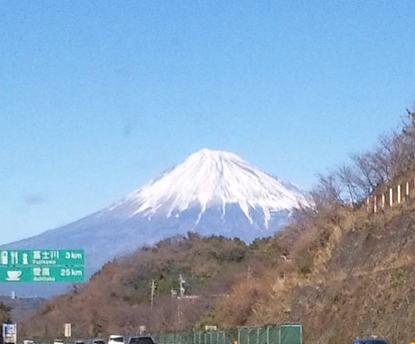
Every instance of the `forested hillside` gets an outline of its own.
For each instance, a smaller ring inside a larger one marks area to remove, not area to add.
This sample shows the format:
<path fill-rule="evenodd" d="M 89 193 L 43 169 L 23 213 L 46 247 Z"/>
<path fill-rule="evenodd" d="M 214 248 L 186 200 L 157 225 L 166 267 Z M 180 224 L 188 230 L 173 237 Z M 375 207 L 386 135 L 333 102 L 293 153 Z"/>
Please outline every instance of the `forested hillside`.
<path fill-rule="evenodd" d="M 25 331 L 41 336 L 56 335 L 62 332 L 62 323 L 69 322 L 73 324 L 74 335 L 85 336 L 83 335 L 97 336 L 104 333 L 126 331 L 136 331 L 139 325 L 146 325 L 155 330 L 189 328 L 200 320 L 202 315 L 211 309 L 214 303 L 226 293 L 249 259 L 249 247 L 239 239 L 226 239 L 222 237 L 203 238 L 191 233 L 186 237 L 175 237 L 161 242 L 154 246 L 142 249 L 132 256 L 106 264 L 101 271 L 94 275 L 89 283 L 83 286 L 75 286 L 70 294 L 58 297 L 47 303 L 37 314 L 24 324 Z M 184 296 L 180 301 L 177 297 L 180 293 L 180 274 L 184 280 Z M 151 309 L 151 290 L 152 280 L 155 287 L 153 307 Z M 180 311 L 181 317 L 177 316 Z"/>

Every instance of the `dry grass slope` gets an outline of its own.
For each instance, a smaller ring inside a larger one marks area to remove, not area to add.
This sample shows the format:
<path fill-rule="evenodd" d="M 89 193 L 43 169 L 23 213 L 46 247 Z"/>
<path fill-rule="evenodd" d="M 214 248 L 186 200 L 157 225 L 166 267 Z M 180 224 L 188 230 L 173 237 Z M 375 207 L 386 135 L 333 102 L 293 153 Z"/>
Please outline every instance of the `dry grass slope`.
<path fill-rule="evenodd" d="M 301 237 L 294 244 L 284 262 L 264 271 L 262 275 L 251 281 L 244 281 L 235 286 L 230 296 L 217 306 L 217 321 L 229 325 L 278 323 L 298 321 L 304 323 L 307 342 L 315 343 L 349 343 L 355 336 L 376 334 L 385 336 L 394 342 L 409 341 L 415 338 L 415 326 L 411 320 L 415 314 L 415 223 L 414 203 L 407 203 L 377 216 L 371 216 L 362 209 L 356 210 L 340 207 L 328 214 L 319 214 L 314 217 L 296 225 L 303 230 Z M 277 236 L 276 241 L 284 239 Z"/>

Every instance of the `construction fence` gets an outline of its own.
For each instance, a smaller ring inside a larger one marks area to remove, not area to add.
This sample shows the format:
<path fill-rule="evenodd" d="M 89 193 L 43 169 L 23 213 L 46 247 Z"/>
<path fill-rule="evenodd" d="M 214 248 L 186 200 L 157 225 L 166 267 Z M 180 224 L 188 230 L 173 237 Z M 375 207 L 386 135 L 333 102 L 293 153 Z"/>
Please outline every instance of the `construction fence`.
<path fill-rule="evenodd" d="M 303 336 L 302 325 L 298 324 L 285 324 L 287 325 L 260 327 L 248 327 L 224 330 L 212 331 L 192 331 L 153 335 L 158 344 L 243 344 L 303 344 Z"/>

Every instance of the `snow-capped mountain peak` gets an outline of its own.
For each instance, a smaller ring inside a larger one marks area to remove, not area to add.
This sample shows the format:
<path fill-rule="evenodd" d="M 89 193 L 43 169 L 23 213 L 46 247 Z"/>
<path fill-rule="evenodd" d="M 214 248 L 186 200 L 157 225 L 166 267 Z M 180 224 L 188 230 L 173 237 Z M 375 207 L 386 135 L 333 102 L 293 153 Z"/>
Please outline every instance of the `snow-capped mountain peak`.
<path fill-rule="evenodd" d="M 157 179 L 142 187 L 131 194 L 122 202 L 113 208 L 114 210 L 123 204 L 128 203 L 131 210 L 130 216 L 144 215 L 149 217 L 162 215 L 168 218 L 173 215 L 178 216 L 180 212 L 193 207 L 200 207 L 197 223 L 208 207 L 219 206 L 222 210 L 222 217 L 226 215 L 226 205 L 238 205 L 250 223 L 254 222 L 251 215 L 251 209 L 262 210 L 264 217 L 264 224 L 266 228 L 273 213 L 283 209 L 290 210 L 299 206 L 310 206 L 307 198 L 301 191 L 292 185 L 284 183 L 252 166 L 233 153 L 206 149 L 203 149 L 192 154 L 183 162 Z"/>

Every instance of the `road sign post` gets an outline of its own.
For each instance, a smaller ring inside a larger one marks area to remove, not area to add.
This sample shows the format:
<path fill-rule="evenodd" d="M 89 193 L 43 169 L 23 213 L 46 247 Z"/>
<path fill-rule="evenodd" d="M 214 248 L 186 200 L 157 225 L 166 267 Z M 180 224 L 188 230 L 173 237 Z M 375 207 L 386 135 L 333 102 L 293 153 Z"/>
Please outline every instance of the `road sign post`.
<path fill-rule="evenodd" d="M 85 280 L 85 252 L 82 250 L 59 250 L 39 249 L 37 250 L 4 250 L 0 251 L 0 282 L 81 282 Z"/>

